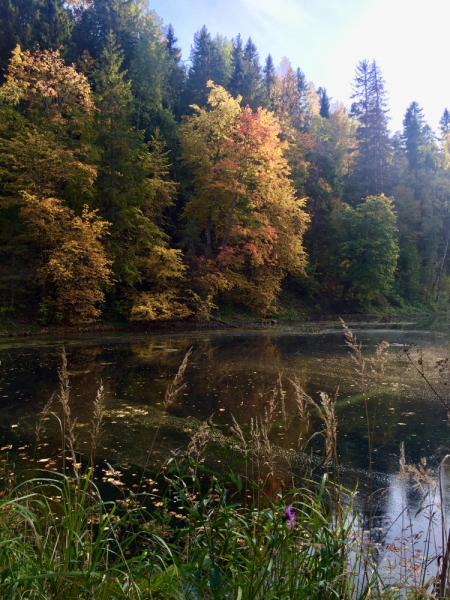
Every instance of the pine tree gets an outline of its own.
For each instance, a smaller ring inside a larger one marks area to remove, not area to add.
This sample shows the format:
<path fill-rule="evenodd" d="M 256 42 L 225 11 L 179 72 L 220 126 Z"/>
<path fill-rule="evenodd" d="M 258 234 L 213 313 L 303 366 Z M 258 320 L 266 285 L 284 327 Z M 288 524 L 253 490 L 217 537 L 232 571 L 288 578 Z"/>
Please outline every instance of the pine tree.
<path fill-rule="evenodd" d="M 42 49 L 50 49 L 57 50 L 63 47 L 62 54 L 66 55 L 71 49 L 71 37 L 73 26 L 73 20 L 64 0 L 0 0 L 0 83 L 4 76 L 12 52 L 18 43 L 22 50 L 34 51 L 38 45 Z"/>
<path fill-rule="evenodd" d="M 353 86 L 353 91 L 352 98 L 357 98 L 356 102 L 352 106 L 352 113 L 358 118 L 359 126 L 357 130 L 358 152 L 359 159 L 358 163 L 360 184 L 364 191 L 364 195 L 369 195 L 370 185 L 370 175 L 371 167 L 370 162 L 369 139 L 369 122 L 370 100 L 370 66 L 368 60 L 363 60 L 357 66 Z"/>
<path fill-rule="evenodd" d="M 131 82 L 131 86 L 134 105 L 133 123 L 136 129 L 145 131 L 145 138 L 147 142 L 158 127 L 164 136 L 169 139 L 175 136 L 176 127 L 173 110 L 180 111 L 180 93 L 184 75 L 183 69 L 180 64 L 179 54 L 176 50 L 173 29 L 169 47 L 164 32 L 161 21 L 151 12 L 145 16 L 127 76 Z"/>
<path fill-rule="evenodd" d="M 235 40 L 233 40 L 232 60 L 231 64 L 232 68 L 232 73 L 228 88 L 230 92 L 233 96 L 242 95 L 242 91 L 244 78 L 244 69 L 243 42 L 239 33 Z"/>
<path fill-rule="evenodd" d="M 265 92 L 264 83 L 262 76 L 261 67 L 259 61 L 259 56 L 255 45 L 249 37 L 244 49 L 243 58 L 244 75 L 241 93 L 243 100 L 243 104 L 248 105 L 254 110 L 261 106 L 267 106 L 268 98 Z"/>
<path fill-rule="evenodd" d="M 79 56 L 84 50 L 88 50 L 90 54 L 95 60 L 99 59 L 111 31 L 114 35 L 117 43 L 123 51 L 123 69 L 129 69 L 135 54 L 139 39 L 149 15 L 149 8 L 147 0 L 95 0 L 91 6 L 82 12 L 81 19 L 77 22 L 74 32 L 74 38 Z"/>
<path fill-rule="evenodd" d="M 319 113 L 322 118 L 330 118 L 330 99 L 327 94 L 326 88 L 319 87 L 317 91 L 320 101 L 320 113 Z"/>
<path fill-rule="evenodd" d="M 211 80 L 220 85 L 226 86 L 228 83 L 227 63 L 223 48 L 220 47 L 220 40 L 213 40 L 210 35 L 204 25 L 201 30 L 195 34 L 190 57 L 191 66 L 189 70 L 185 91 L 186 101 L 187 105 L 195 104 L 202 107 L 206 104 L 209 93 L 207 87 L 207 83 Z"/>
<path fill-rule="evenodd" d="M 423 159 L 423 147 L 425 143 L 424 132 L 425 122 L 423 112 L 418 103 L 414 101 L 410 105 L 407 110 L 403 122 L 404 129 L 403 132 L 403 139 L 407 158 L 411 169 L 417 169 L 420 165 Z"/>
<path fill-rule="evenodd" d="M 264 69 L 263 68 L 264 78 L 264 83 L 267 97 L 272 104 L 272 98 L 273 88 L 276 81 L 276 75 L 274 63 L 271 55 L 269 54 L 267 57 Z"/>
<path fill-rule="evenodd" d="M 169 57 L 169 73 L 167 77 L 169 92 L 169 107 L 172 108 L 173 113 L 178 121 L 181 117 L 181 110 L 182 106 L 181 101 L 181 92 L 184 86 L 186 75 L 185 67 L 181 64 L 181 49 L 176 45 L 178 40 L 175 36 L 173 27 L 169 23 L 166 36 L 166 46 Z"/>
<path fill-rule="evenodd" d="M 300 68 L 297 68 L 296 74 L 297 78 L 297 86 L 299 94 L 303 97 L 306 93 L 308 90 L 308 84 L 306 80 L 306 78 L 304 74 Z"/>
<path fill-rule="evenodd" d="M 391 155 L 387 125 L 386 93 L 384 87 L 384 81 L 378 67 L 374 60 L 371 65 L 366 59 L 357 65 L 353 88 L 352 98 L 356 98 L 356 102 L 352 106 L 352 114 L 357 117 L 359 124 L 357 131 L 358 155 L 357 167 L 360 192 L 365 195 L 382 193 L 385 187 L 387 166 Z"/>
<path fill-rule="evenodd" d="M 450 113 L 446 107 L 443 114 L 443 115 L 439 122 L 441 132 L 443 136 L 448 135 L 450 132 Z"/>
<path fill-rule="evenodd" d="M 380 70 L 374 60 L 371 67 L 370 80 L 370 88 L 371 104 L 369 114 L 369 147 L 373 166 L 372 173 L 373 171 L 371 192 L 376 195 L 380 194 L 385 190 L 388 164 L 392 153 L 387 125 L 387 105 L 385 88 L 384 87 L 385 83 Z"/>

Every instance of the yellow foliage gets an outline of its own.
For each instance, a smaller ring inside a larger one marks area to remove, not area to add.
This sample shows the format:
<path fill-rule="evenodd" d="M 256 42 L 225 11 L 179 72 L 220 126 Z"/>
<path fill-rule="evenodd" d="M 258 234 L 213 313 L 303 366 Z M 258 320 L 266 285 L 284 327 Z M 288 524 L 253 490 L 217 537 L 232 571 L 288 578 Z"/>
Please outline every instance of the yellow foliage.
<path fill-rule="evenodd" d="M 185 303 L 179 301 L 176 291 L 172 290 L 168 290 L 158 293 L 143 292 L 139 293 L 134 301 L 131 311 L 131 320 L 138 321 L 157 320 L 180 319 L 190 316 L 192 312 Z"/>
<path fill-rule="evenodd" d="M 36 260 L 36 281 L 45 285 L 52 308 L 71 324 L 86 323 L 99 316 L 100 312 L 97 305 L 104 300 L 103 286 L 111 283 L 111 262 L 107 257 L 101 240 L 107 233 L 108 223 L 99 219 L 95 211 L 89 212 L 88 207 L 84 207 L 81 216 L 77 216 L 56 198 L 47 198 L 43 200 L 25 193 L 24 198 L 25 204 L 22 210 L 23 219 L 32 226 L 32 234 L 42 249 Z"/>
<path fill-rule="evenodd" d="M 9 63 L 9 67 L 4 88 L 1 94 L 3 98 L 11 103 L 16 103 L 19 99 L 24 102 L 30 115 L 38 118 L 48 125 L 58 141 L 66 133 L 68 128 L 80 129 L 92 115 L 95 109 L 90 85 L 84 74 L 78 73 L 74 65 L 68 67 L 61 57 L 59 50 L 46 49 L 42 50 L 38 49 L 32 54 L 28 51 L 21 51 L 20 46 L 16 46 Z"/>

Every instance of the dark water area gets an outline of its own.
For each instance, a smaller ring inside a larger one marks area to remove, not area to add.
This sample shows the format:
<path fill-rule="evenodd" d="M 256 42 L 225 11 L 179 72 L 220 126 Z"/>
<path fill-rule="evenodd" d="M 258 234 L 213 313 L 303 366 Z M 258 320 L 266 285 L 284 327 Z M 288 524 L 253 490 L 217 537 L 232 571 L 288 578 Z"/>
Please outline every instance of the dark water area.
<path fill-rule="evenodd" d="M 310 431 L 306 431 L 298 420 L 292 380 L 297 378 L 306 392 L 318 402 L 322 391 L 333 397 L 337 389 L 338 447 L 341 483 L 351 490 L 358 486 L 363 494 L 369 462 L 366 409 L 360 382 L 346 345 L 342 328 L 335 324 L 321 324 L 318 333 L 307 333 L 294 326 L 280 326 L 262 330 L 203 331 L 183 333 L 140 335 L 117 334 L 56 340 L 43 338 L 0 342 L 0 446 L 17 466 L 30 466 L 34 451 L 35 427 L 43 406 L 57 389 L 62 346 L 66 348 L 71 386 L 72 413 L 78 419 L 76 428 L 80 453 L 89 447 L 89 429 L 93 403 L 100 380 L 105 387 L 106 409 L 105 428 L 98 454 L 99 468 L 107 463 L 138 478 L 155 434 L 156 423 L 163 419 L 151 464 L 154 469 L 165 461 L 171 449 L 185 447 L 202 422 L 214 413 L 214 423 L 225 438 L 234 417 L 246 433 L 257 415 L 262 415 L 280 375 L 285 393 L 286 414 L 290 416 L 290 425 L 287 429 L 280 412 L 271 432 L 271 441 L 277 447 L 289 453 L 294 464 L 297 459 L 298 437 L 309 435 L 320 423 L 313 414 Z M 436 469 L 440 459 L 450 451 L 450 429 L 446 409 L 406 359 L 402 350 L 405 344 L 415 344 L 412 356 L 415 361 L 420 359 L 432 384 L 443 397 L 450 397 L 443 375 L 435 367 L 436 361 L 450 356 L 450 319 L 440 317 L 436 319 L 411 319 L 382 325 L 355 323 L 352 330 L 363 345 L 363 353 L 367 360 L 367 404 L 374 434 L 372 459 L 373 489 L 386 489 L 377 499 L 376 507 L 380 536 L 385 542 L 401 537 L 404 517 L 389 525 L 401 513 L 406 497 L 417 509 L 421 493 L 399 479 L 399 445 L 404 442 L 407 463 L 416 464 L 425 457 L 428 467 Z M 38 458 L 48 470 L 58 468 L 61 443 L 57 421 L 50 416 L 38 452 Z M 161 417 L 164 395 L 187 351 L 193 347 L 185 375 L 186 387 L 169 410 L 166 417 Z M 377 384 L 369 363 L 379 342 L 389 341 L 384 372 Z M 220 468 L 224 458 L 217 449 L 208 454 L 208 461 Z M 318 436 L 312 443 L 313 454 L 320 460 L 322 444 Z M 427 527 L 418 520 L 416 527 Z"/>

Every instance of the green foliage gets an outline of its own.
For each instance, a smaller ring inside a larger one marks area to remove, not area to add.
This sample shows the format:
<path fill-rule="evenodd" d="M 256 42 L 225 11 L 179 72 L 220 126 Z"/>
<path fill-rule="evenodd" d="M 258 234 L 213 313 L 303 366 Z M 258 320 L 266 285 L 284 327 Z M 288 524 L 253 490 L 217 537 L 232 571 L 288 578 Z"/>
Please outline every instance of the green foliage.
<path fill-rule="evenodd" d="M 4 76 L 13 50 L 18 43 L 25 50 L 34 51 L 38 45 L 42 49 L 50 49 L 57 50 L 62 46 L 66 47 L 66 51 L 71 49 L 71 36 L 73 28 L 73 22 L 70 11 L 63 0 L 0 0 L 0 81 Z"/>
<path fill-rule="evenodd" d="M 340 594 L 350 594 L 355 582 L 357 560 L 345 578 L 348 556 L 355 550 L 349 539 L 355 520 L 350 506 L 339 515 L 329 507 L 328 494 L 323 485 L 314 493 L 293 489 L 288 500 L 295 518 L 294 527 L 286 518 L 286 500 L 279 495 L 265 506 L 241 506 L 238 495 L 227 491 L 232 487 L 242 490 L 243 482 L 232 470 L 227 476 L 214 475 L 208 490 L 202 489 L 198 481 L 204 470 L 190 458 L 180 462 L 179 454 L 168 463 L 167 478 L 170 483 L 160 509 L 153 513 L 141 507 L 140 497 L 121 503 L 103 501 L 93 481 L 92 472 L 73 480 L 61 475 L 27 481 L 8 493 L 0 502 L 2 517 L 0 525 L 0 589 L 4 599 L 15 600 L 21 597 L 56 599 L 122 599 L 155 598 L 216 599 L 229 596 L 257 600 L 305 599 L 309 597 L 334 598 Z M 174 517 L 169 517 L 168 508 L 175 502 L 178 507 Z M 320 550 L 311 553 L 312 546 Z"/>
<path fill-rule="evenodd" d="M 364 202 L 355 209 L 344 205 L 337 217 L 337 227 L 341 241 L 338 246 L 339 272 L 343 282 L 342 303 L 346 300 L 349 294 L 360 302 L 373 299 L 378 295 L 388 291 L 393 280 L 399 252 L 395 238 L 397 230 L 395 224 L 395 214 L 393 210 L 393 199 L 383 195 L 376 197 L 367 197 Z"/>

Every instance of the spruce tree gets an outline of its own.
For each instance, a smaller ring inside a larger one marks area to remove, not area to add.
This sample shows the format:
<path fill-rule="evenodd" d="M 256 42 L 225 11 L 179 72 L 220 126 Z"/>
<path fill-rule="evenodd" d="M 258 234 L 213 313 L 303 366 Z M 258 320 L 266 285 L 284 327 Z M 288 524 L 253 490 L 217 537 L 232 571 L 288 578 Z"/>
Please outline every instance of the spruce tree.
<path fill-rule="evenodd" d="M 244 48 L 243 59 L 244 72 L 242 92 L 244 106 L 248 104 L 254 110 L 261 106 L 267 106 L 268 102 L 268 98 L 266 93 L 259 60 L 257 49 L 251 38 L 249 38 Z"/>
<path fill-rule="evenodd" d="M 317 91 L 320 101 L 320 113 L 320 117 L 329 119 L 330 115 L 330 99 L 327 94 L 326 88 L 319 87 Z"/>
<path fill-rule="evenodd" d="M 450 113 L 446 107 L 443 114 L 443 115 L 439 122 L 441 132 L 443 136 L 448 135 L 450 132 Z"/>
<path fill-rule="evenodd" d="M 50 49 L 57 50 L 62 46 L 62 52 L 63 56 L 70 54 L 71 48 L 71 38 L 73 23 L 71 12 L 66 6 L 65 0 L 0 0 L 0 83 L 3 78 L 8 66 L 8 62 L 15 47 L 19 44 L 22 50 L 34 51 L 38 46 L 42 49 Z"/>
<path fill-rule="evenodd" d="M 425 142 L 424 135 L 425 120 L 424 119 L 423 110 L 415 100 L 410 105 L 407 110 L 403 122 L 403 139 L 407 158 L 411 169 L 418 169 L 423 159 L 423 147 Z"/>
<path fill-rule="evenodd" d="M 235 40 L 232 40 L 233 45 L 231 66 L 232 70 L 231 78 L 228 87 L 231 94 L 235 97 L 238 95 L 242 95 L 243 82 L 244 78 L 244 69 L 243 42 L 239 33 Z"/>
<path fill-rule="evenodd" d="M 267 57 L 263 71 L 264 75 L 264 83 L 266 94 L 270 104 L 272 103 L 272 94 L 274 85 L 276 81 L 276 75 L 274 63 L 271 55 L 269 54 Z"/>
<path fill-rule="evenodd" d="M 135 187 L 133 180 L 134 165 L 140 143 L 139 135 L 132 129 L 132 99 L 131 82 L 126 80 L 126 72 L 122 70 L 124 56 L 116 41 L 115 35 L 111 32 L 107 37 L 106 44 L 100 58 L 95 76 L 95 84 L 97 95 L 97 106 L 99 110 L 96 116 L 97 141 L 102 151 L 98 174 L 98 194 L 106 218 L 115 225 L 120 221 L 126 208 L 130 203 Z"/>
<path fill-rule="evenodd" d="M 297 87 L 298 91 L 301 96 L 304 96 L 308 90 L 308 84 L 306 80 L 306 78 L 304 74 L 300 68 L 297 68 L 296 74 L 297 78 Z"/>
<path fill-rule="evenodd" d="M 136 49 L 147 18 L 149 6 L 146 0 L 97 0 L 82 13 L 81 19 L 77 22 L 74 32 L 74 37 L 79 56 L 86 49 L 95 60 L 100 57 L 110 32 L 114 33 L 117 43 L 123 51 L 123 68 L 128 70 L 135 55 Z"/>
<path fill-rule="evenodd" d="M 228 83 L 228 77 L 226 59 L 224 53 L 217 40 L 213 40 L 210 34 L 204 25 L 201 30 L 195 34 L 190 57 L 191 66 L 189 70 L 185 91 L 186 101 L 187 105 L 195 104 L 202 107 L 206 104 L 209 93 L 207 88 L 207 84 L 210 80 L 219 85 L 226 86 Z"/>
<path fill-rule="evenodd" d="M 370 76 L 370 98 L 369 121 L 369 143 L 370 159 L 372 162 L 372 169 L 371 192 L 375 194 L 379 194 L 385 191 L 388 164 L 392 153 L 387 125 L 387 105 L 385 88 L 384 87 L 385 83 L 380 70 L 374 61 L 372 62 Z"/>
<path fill-rule="evenodd" d="M 181 92 L 184 86 L 186 75 L 185 68 L 181 61 L 181 48 L 177 46 L 178 39 L 175 36 L 173 26 L 169 23 L 166 36 L 166 46 L 169 58 L 169 72 L 167 75 L 169 106 L 172 110 L 175 117 L 179 120 L 181 116 Z"/>
<path fill-rule="evenodd" d="M 352 98 L 356 99 L 352 106 L 352 115 L 358 119 L 359 123 L 356 135 L 358 143 L 357 174 L 360 195 L 378 194 L 382 193 L 386 185 L 386 173 L 391 154 L 387 124 L 386 92 L 384 86 L 384 82 L 380 70 L 374 60 L 371 65 L 366 59 L 357 65 L 353 88 Z"/>

